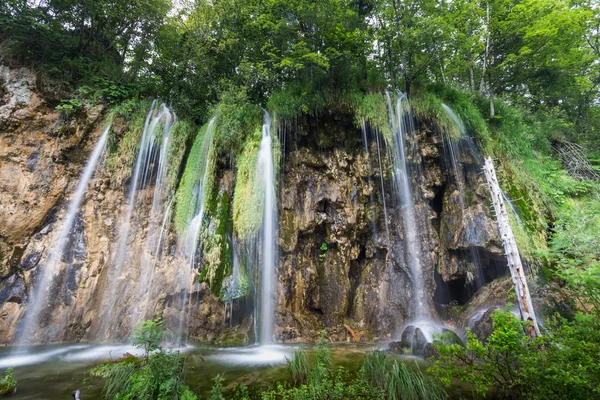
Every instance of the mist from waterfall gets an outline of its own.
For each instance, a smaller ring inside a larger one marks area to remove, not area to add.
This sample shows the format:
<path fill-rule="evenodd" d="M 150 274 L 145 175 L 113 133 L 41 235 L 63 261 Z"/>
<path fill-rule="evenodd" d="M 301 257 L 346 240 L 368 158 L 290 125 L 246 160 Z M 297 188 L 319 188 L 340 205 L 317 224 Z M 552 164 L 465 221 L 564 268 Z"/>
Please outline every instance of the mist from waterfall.
<path fill-rule="evenodd" d="M 258 343 L 263 345 L 272 343 L 274 331 L 275 298 L 276 292 L 275 266 L 277 258 L 276 232 L 277 228 L 277 215 L 275 191 L 275 182 L 271 130 L 271 119 L 268 112 L 264 110 L 264 117 L 262 129 L 262 137 L 257 162 L 257 181 L 262 183 L 264 195 L 264 208 L 261 232 L 261 259 L 259 276 L 258 306 L 255 313 L 256 323 L 258 327 Z"/>
<path fill-rule="evenodd" d="M 50 253 L 45 264 L 39 266 L 40 273 L 33 286 L 31 297 L 28 302 L 28 307 L 20 328 L 18 336 L 17 346 L 35 343 L 33 339 L 39 323 L 39 318 L 42 311 L 53 300 L 48 297 L 53 294 L 50 290 L 59 271 L 58 266 L 65 252 L 68 241 L 68 237 L 74 225 L 89 182 L 105 149 L 110 129 L 110 124 L 104 131 L 92 152 L 80 177 L 79 181 L 71 199 L 56 237 L 53 241 Z"/>

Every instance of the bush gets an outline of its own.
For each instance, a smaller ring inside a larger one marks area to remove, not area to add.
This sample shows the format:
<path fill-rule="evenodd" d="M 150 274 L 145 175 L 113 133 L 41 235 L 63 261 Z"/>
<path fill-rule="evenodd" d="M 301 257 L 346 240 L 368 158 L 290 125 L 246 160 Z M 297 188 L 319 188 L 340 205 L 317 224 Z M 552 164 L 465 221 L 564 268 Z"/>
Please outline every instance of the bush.
<path fill-rule="evenodd" d="M 194 400 L 198 398 L 182 381 L 182 377 L 186 359 L 178 353 L 165 352 L 160 345 L 160 340 L 166 335 L 162 327 L 162 321 L 146 321 L 135 328 L 132 338 L 134 345 L 144 349 L 145 357 L 142 361 L 133 357 L 128 357 L 116 362 L 110 361 L 102 363 L 90 371 L 90 375 L 104 378 L 103 398 L 110 399 L 179 399 Z"/>
<path fill-rule="evenodd" d="M 492 315 L 494 331 L 484 344 L 469 331 L 467 345 L 447 344 L 437 340 L 434 345 L 439 352 L 439 357 L 429 371 L 438 376 L 444 384 L 449 385 L 452 378 L 456 378 L 473 385 L 478 393 L 484 397 L 491 393 L 498 398 L 521 399 L 595 399 L 600 397 L 600 323 L 597 315 L 579 314 L 572 322 L 556 316 L 546 325 L 547 333 L 533 340 L 528 337 L 525 332 L 526 323 L 522 322 L 509 312 L 497 311 Z"/>

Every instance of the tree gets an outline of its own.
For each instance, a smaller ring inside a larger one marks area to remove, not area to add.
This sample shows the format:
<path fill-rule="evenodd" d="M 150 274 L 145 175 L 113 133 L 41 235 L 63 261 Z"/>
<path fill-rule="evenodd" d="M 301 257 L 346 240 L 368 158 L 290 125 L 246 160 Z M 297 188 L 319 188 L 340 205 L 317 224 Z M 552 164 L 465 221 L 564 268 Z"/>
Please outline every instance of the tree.
<path fill-rule="evenodd" d="M 165 333 L 163 327 L 163 319 L 157 319 L 155 320 L 147 320 L 134 328 L 131 338 L 133 345 L 144 350 L 146 360 L 148 360 L 149 354 L 156 350 L 161 349 L 161 341 L 163 340 Z"/>

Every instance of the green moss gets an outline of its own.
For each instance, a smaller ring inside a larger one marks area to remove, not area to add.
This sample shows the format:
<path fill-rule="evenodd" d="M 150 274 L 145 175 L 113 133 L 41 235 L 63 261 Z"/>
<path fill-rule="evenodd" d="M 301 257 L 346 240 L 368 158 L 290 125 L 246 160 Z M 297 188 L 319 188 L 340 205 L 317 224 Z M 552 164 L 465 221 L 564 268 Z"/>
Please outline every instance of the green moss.
<path fill-rule="evenodd" d="M 432 109 L 432 113 L 438 114 L 442 112 L 447 115 L 441 107 L 441 103 L 447 104 L 456 114 L 464 124 L 468 134 L 477 140 L 484 153 L 487 153 L 487 147 L 492 139 L 488 125 L 480 110 L 481 99 L 478 95 L 458 90 L 454 88 L 443 85 L 431 85 L 426 88 L 424 92 L 417 93 L 416 98 L 413 102 L 413 107 L 417 113 L 427 113 L 427 108 Z M 442 128 L 447 122 L 452 123 L 452 121 L 442 120 Z M 458 133 L 451 130 L 450 133 Z"/>
<path fill-rule="evenodd" d="M 235 191 L 233 203 L 233 220 L 234 230 L 239 239 L 243 240 L 252 236 L 257 232 L 261 224 L 264 210 L 263 204 L 264 200 L 262 182 L 260 179 L 256 179 L 256 168 L 257 160 L 260 144 L 260 129 L 255 133 L 254 137 L 247 141 L 243 151 L 238 158 Z"/>
<path fill-rule="evenodd" d="M 139 148 L 144 127 L 146 116 L 150 109 L 151 101 L 142 101 L 132 108 L 125 112 L 118 107 L 111 110 L 107 119 L 112 125 L 111 131 L 108 142 L 108 147 L 109 151 L 106 163 L 106 170 L 111 175 L 113 187 L 121 186 L 131 175 Z M 118 136 L 115 132 L 119 132 Z"/>
<path fill-rule="evenodd" d="M 245 333 L 237 331 L 227 332 L 221 337 L 217 341 L 218 344 L 222 346 L 229 347 L 242 346 L 248 344 L 248 339 Z"/>
<path fill-rule="evenodd" d="M 431 92 L 420 92 L 411 98 L 410 104 L 413 110 L 415 117 L 421 120 L 428 120 L 433 122 L 443 130 L 449 132 L 452 137 L 460 137 L 461 135 L 456 126 L 451 119 L 446 111 L 442 106 L 442 100 L 435 94 Z"/>
<path fill-rule="evenodd" d="M 210 162 L 212 152 L 210 150 L 212 145 L 210 132 L 208 132 L 209 124 L 200 128 L 197 134 L 186 162 L 183 174 L 179 183 L 176 195 L 175 222 L 175 226 L 178 233 L 182 234 L 195 214 L 199 199 L 197 199 L 196 186 L 201 183 L 205 175 L 210 176 L 211 181 L 210 186 L 212 185 L 214 170 L 209 174 L 205 174 L 205 171 L 208 157 Z M 208 191 L 206 183 L 203 187 L 203 196 Z"/>
<path fill-rule="evenodd" d="M 204 224 L 204 228 L 201 234 L 204 245 L 205 264 L 201 276 L 202 280 L 206 281 L 214 294 L 222 298 L 225 295 L 222 289 L 224 277 L 231 275 L 233 264 L 233 255 L 230 240 L 233 227 L 229 211 L 229 197 L 225 191 L 219 197 L 218 204 L 214 218 L 209 217 L 205 219 L 207 223 Z"/>
<path fill-rule="evenodd" d="M 182 162 L 191 141 L 194 137 L 194 133 L 197 132 L 197 128 L 191 122 L 184 120 L 179 120 L 172 126 L 170 134 L 169 153 L 169 161 L 166 178 L 168 186 L 171 190 L 177 187 L 182 167 Z"/>

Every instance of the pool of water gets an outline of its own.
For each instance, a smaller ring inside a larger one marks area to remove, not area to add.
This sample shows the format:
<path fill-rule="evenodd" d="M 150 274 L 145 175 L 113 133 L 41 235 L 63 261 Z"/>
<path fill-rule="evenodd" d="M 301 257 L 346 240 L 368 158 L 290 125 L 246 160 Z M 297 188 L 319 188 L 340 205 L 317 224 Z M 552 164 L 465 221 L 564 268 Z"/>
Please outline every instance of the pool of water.
<path fill-rule="evenodd" d="M 73 390 L 80 390 L 82 399 L 101 399 L 102 380 L 88 376 L 87 371 L 101 361 L 120 358 L 125 354 L 141 355 L 144 351 L 125 344 L 61 344 L 63 345 L 34 346 L 24 349 L 0 348 L 0 370 L 14 367 L 14 377 L 18 380 L 17 393 L 6 397 L 12 399 L 31 399 L 50 400 L 69 399 Z M 225 389 L 241 384 L 266 387 L 278 381 L 288 379 L 286 359 L 293 356 L 294 351 L 302 349 L 313 350 L 312 345 L 282 345 L 231 347 L 227 348 L 202 345 L 190 345 L 174 350 L 180 351 L 187 356 L 184 380 L 198 395 L 204 396 L 209 392 L 212 385 L 211 379 L 219 374 L 223 374 Z M 352 371 L 358 369 L 365 354 L 378 347 L 373 345 L 331 344 L 330 351 L 334 364 L 343 366 Z"/>

